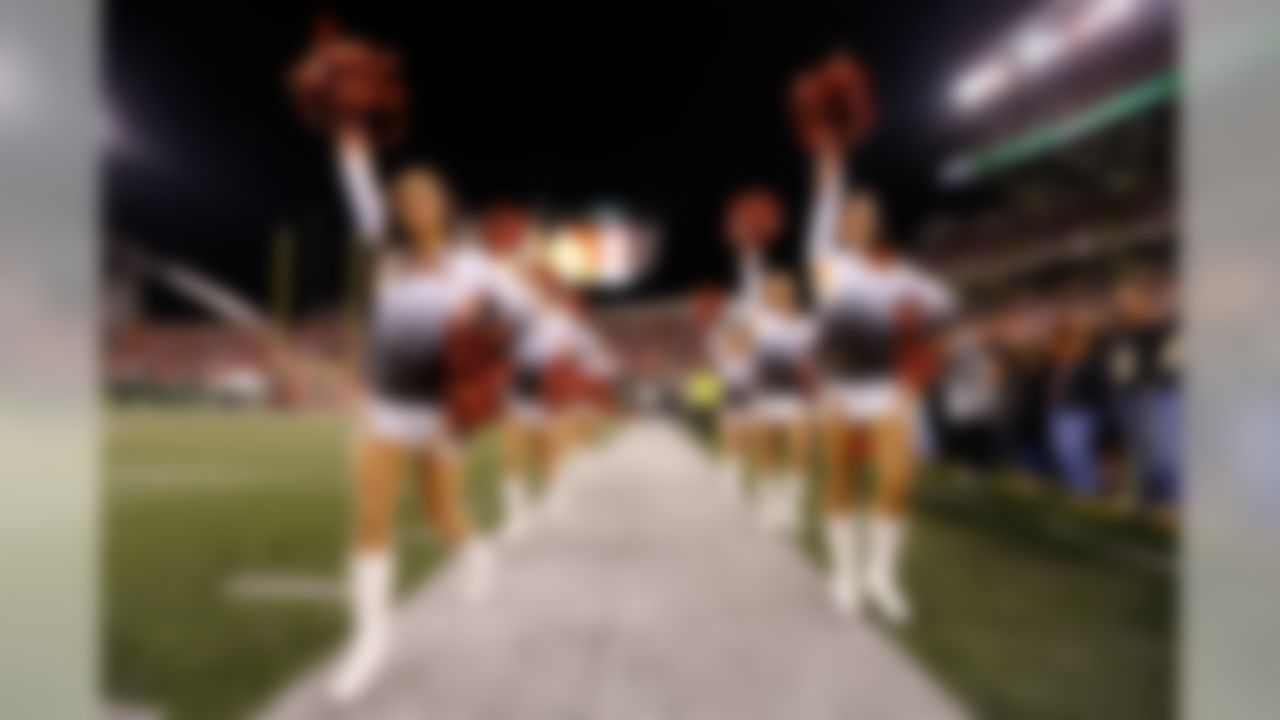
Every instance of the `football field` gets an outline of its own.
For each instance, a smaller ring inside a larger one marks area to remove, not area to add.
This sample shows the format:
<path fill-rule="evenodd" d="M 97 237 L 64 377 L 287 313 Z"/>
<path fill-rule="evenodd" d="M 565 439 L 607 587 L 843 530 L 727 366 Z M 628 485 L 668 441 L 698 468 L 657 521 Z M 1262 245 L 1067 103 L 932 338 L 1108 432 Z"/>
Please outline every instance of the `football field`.
<path fill-rule="evenodd" d="M 336 645 L 342 634 L 341 569 L 348 518 L 345 426 L 336 416 L 198 410 L 131 410 L 112 413 L 106 450 L 104 658 L 108 698 L 177 718 L 233 718 L 248 715 Z M 908 581 L 919 609 L 916 625 L 894 637 L 980 718 L 1158 718 L 1171 716 L 1173 582 L 1162 565 L 1169 547 L 1117 522 L 1082 520 L 1039 498 L 1016 498 L 985 488 L 955 486 L 935 478 L 926 486 L 909 558 Z M 399 536 L 407 586 L 425 579 L 443 558 L 442 546 L 419 522 L 416 502 L 404 502 Z M 482 522 L 492 527 L 497 519 L 493 437 L 479 437 L 469 449 L 471 502 Z M 802 539 L 812 549 L 817 534 L 810 528 Z"/>

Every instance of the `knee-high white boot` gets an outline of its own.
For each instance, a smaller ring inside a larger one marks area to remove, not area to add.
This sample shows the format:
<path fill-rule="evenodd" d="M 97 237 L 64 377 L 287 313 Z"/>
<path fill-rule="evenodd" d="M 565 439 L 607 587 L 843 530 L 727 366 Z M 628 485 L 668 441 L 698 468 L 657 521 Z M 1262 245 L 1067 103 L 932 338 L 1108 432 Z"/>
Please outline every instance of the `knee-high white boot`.
<path fill-rule="evenodd" d="M 348 575 L 348 589 L 352 620 L 351 640 L 329 687 L 332 698 L 343 703 L 353 701 L 365 692 L 382 667 L 388 650 L 394 569 L 392 554 L 388 549 L 372 551 L 359 551 L 352 557 Z"/>
<path fill-rule="evenodd" d="M 867 571 L 867 589 L 869 598 L 884 617 L 891 622 L 898 624 L 907 622 L 911 616 L 911 606 L 899 584 L 899 568 L 906 526 L 902 519 L 878 514 L 872 518 L 870 553 Z"/>
<path fill-rule="evenodd" d="M 850 615 L 860 610 L 862 603 L 862 590 L 859 569 L 859 519 L 857 515 L 850 513 L 826 517 L 824 528 L 829 560 L 828 591 L 834 607 L 841 615 Z"/>

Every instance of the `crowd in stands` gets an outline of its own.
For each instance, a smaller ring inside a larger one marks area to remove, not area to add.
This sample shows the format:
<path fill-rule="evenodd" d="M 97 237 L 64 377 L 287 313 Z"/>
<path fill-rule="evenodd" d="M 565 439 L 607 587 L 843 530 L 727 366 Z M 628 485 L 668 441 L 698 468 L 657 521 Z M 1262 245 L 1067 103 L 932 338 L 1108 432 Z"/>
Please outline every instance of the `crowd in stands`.
<path fill-rule="evenodd" d="M 1145 269 L 1128 272 L 1109 285 L 1088 287 L 1069 283 L 1051 291 L 1015 293 L 974 307 L 949 330 L 937 383 L 928 403 L 933 453 L 976 478 L 1012 469 L 1035 481 L 1055 484 L 1081 500 L 1133 500 L 1171 521 L 1180 488 L 1181 365 L 1175 284 L 1163 270 Z"/>

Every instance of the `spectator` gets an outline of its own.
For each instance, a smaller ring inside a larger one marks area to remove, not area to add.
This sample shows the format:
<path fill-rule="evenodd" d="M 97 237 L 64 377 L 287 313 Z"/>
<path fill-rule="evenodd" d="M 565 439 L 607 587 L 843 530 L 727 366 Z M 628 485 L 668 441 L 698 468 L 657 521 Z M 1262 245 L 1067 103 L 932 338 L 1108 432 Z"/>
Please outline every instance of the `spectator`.
<path fill-rule="evenodd" d="M 1000 379 L 997 361 L 987 328 L 980 319 L 969 319 L 958 324 L 949 340 L 948 353 L 940 384 L 940 409 L 943 421 L 944 447 L 948 457 L 958 462 L 968 477 L 976 473 L 988 473 L 998 467 L 1003 458 L 999 416 L 1001 402 Z"/>
<path fill-rule="evenodd" d="M 1103 345 L 1099 340 L 1095 317 L 1088 306 L 1078 300 L 1069 300 L 1057 320 L 1050 346 L 1051 373 L 1049 391 L 1049 437 L 1057 470 L 1072 494 L 1079 499 L 1097 498 L 1103 491 L 1103 477 L 1099 461 L 1099 448 L 1109 407 L 1108 379 Z"/>
<path fill-rule="evenodd" d="M 1181 394 L 1177 328 L 1168 302 L 1164 302 L 1155 278 L 1146 273 L 1127 278 L 1116 288 L 1113 299 L 1117 324 L 1109 346 L 1108 367 L 1125 442 L 1135 461 L 1142 501 L 1162 523 L 1172 523 L 1180 485 Z"/>
<path fill-rule="evenodd" d="M 1044 324 L 1037 309 L 1024 301 L 1009 306 L 999 324 L 998 348 L 1003 388 L 1001 393 L 1003 429 L 1014 460 L 1023 473 L 1035 479 L 1045 479 L 1053 474 L 1054 464 L 1049 446 L 1047 425 L 1050 370 Z"/>

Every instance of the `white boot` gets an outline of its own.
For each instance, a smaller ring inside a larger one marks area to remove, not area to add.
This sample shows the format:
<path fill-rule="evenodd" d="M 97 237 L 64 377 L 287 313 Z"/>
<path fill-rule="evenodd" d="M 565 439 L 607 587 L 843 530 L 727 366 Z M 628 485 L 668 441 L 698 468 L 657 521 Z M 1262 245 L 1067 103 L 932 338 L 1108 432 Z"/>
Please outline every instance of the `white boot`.
<path fill-rule="evenodd" d="M 394 568 L 391 553 L 385 550 L 359 552 L 353 556 L 348 573 L 348 589 L 353 623 L 352 638 L 329 687 L 331 698 L 340 703 L 348 703 L 357 699 L 366 691 L 385 661 L 389 642 L 389 623 L 391 611 Z"/>
<path fill-rule="evenodd" d="M 899 584 L 898 575 L 902 544 L 906 528 L 903 520 L 882 515 L 877 515 L 872 518 L 870 553 L 867 571 L 867 590 L 870 599 L 885 619 L 897 625 L 910 621 L 911 607 Z"/>
<path fill-rule="evenodd" d="M 838 613 L 842 615 L 851 615 L 861 610 L 862 602 L 862 591 L 858 569 L 858 547 L 859 523 L 852 513 L 827 517 L 824 528 L 830 565 L 828 589 L 832 603 Z"/>
<path fill-rule="evenodd" d="M 493 550 L 489 542 L 484 537 L 476 537 L 460 549 L 458 560 L 462 574 L 462 593 L 464 601 L 471 605 L 477 605 L 487 600 L 492 591 L 496 566 Z"/>
<path fill-rule="evenodd" d="M 528 528 L 530 507 L 532 503 L 528 484 L 523 479 L 516 477 L 508 477 L 502 484 L 505 519 L 503 531 L 503 539 L 507 541 L 515 541 L 523 537 Z"/>

